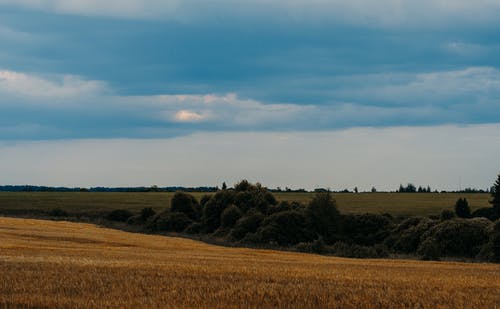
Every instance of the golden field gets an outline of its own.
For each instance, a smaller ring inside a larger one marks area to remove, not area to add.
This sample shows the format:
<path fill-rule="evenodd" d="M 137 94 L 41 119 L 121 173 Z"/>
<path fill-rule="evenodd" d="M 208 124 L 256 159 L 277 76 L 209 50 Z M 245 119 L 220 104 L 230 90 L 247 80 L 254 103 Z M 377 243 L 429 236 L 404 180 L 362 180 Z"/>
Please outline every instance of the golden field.
<path fill-rule="evenodd" d="M 358 260 L 278 251 L 220 247 L 186 239 L 128 233 L 87 224 L 36 220 L 0 218 L 0 307 L 159 308 L 219 307 L 287 308 L 500 308 L 500 265 L 400 260 Z"/>

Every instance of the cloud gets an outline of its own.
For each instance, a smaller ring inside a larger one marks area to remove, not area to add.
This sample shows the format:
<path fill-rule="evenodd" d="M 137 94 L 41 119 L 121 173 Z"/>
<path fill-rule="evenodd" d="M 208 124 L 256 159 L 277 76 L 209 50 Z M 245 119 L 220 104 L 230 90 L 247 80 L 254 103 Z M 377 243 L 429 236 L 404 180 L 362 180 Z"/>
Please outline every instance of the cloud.
<path fill-rule="evenodd" d="M 414 26 L 427 27 L 432 24 L 441 24 L 453 21 L 458 21 L 475 24 L 482 24 L 490 22 L 496 22 L 496 17 L 500 11 L 500 4 L 494 0 L 480 0 L 472 2 L 464 0 L 432 0 L 412 1 L 384 0 L 375 2 L 367 0 L 245 0 L 238 1 L 222 0 L 209 1 L 193 0 L 180 1 L 176 0 L 110 0 L 105 2 L 96 0 L 0 0 L 0 4 L 4 4 L 65 14 L 72 14 L 96 16 L 106 16 L 122 18 L 147 18 L 173 20 L 185 22 L 192 22 L 197 20 L 246 19 L 265 18 L 269 20 L 300 22 L 327 22 L 331 21 L 384 26 L 389 26 L 410 24 Z"/>
<path fill-rule="evenodd" d="M 429 105 L 438 106 L 450 106 L 464 104 L 488 103 L 497 108 L 499 102 L 495 99 L 500 96 L 500 70 L 492 67 L 471 67 L 459 70 L 420 73 L 399 73 L 393 74 L 387 73 L 346 77 L 356 88 L 340 90 L 341 97 L 349 98 L 353 100 L 363 101 L 369 98 L 368 104 L 375 102 L 401 106 Z"/>
<path fill-rule="evenodd" d="M 207 117 L 203 115 L 198 113 L 187 110 L 181 110 L 175 114 L 175 120 L 181 122 L 195 122 L 203 120 L 203 119 Z"/>
<path fill-rule="evenodd" d="M 0 71 L 0 121 L 4 129 L 0 131 L 0 140 L 27 139 L 124 137 L 170 137 L 206 131 L 309 131 L 332 130 L 352 127 L 455 124 L 498 123 L 500 116 L 500 71 L 485 67 L 473 67 L 463 70 L 399 75 L 399 73 L 379 75 L 353 75 L 327 80 L 331 85 L 330 101 L 320 104 L 313 102 L 302 104 L 270 102 L 241 97 L 235 93 L 219 94 L 170 94 L 137 96 L 120 94 L 104 82 L 88 80 L 75 76 L 54 76 L 48 77 L 10 71 Z"/>
<path fill-rule="evenodd" d="M 78 100 L 84 97 L 101 94 L 106 91 L 107 86 L 102 82 L 85 80 L 77 76 L 65 75 L 52 79 L 30 74 L 22 73 L 6 70 L 0 70 L 0 93 L 4 94 L 4 98 L 0 100 L 0 104 L 8 102 L 6 97 L 14 97 L 38 101 L 43 101 L 43 103 L 51 103 L 55 100 L 67 99 L 72 100 Z"/>

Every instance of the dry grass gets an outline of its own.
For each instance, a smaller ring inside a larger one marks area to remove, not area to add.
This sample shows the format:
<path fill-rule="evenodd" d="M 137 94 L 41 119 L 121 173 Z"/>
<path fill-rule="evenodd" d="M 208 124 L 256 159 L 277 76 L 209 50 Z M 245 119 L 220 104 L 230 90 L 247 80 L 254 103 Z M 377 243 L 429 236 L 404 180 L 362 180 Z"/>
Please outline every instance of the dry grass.
<path fill-rule="evenodd" d="M 136 234 L 102 228 L 87 224 L 4 218 L 0 218 L 0 307 L 56 307 L 135 308 L 150 307 L 154 308 L 203 307 L 208 308 L 231 307 L 365 308 L 500 308 L 500 265 L 390 260 L 355 260 L 285 252 L 217 247 L 186 239 Z"/>
<path fill-rule="evenodd" d="M 40 209 L 50 210 L 56 208 L 61 208 L 71 212 L 80 212 L 100 210 L 127 209 L 137 212 L 144 207 L 151 207 L 158 211 L 170 207 L 170 200 L 174 193 L 158 193 L 154 192 L 144 193 L 126 193 L 108 192 L 104 193 L 94 192 L 0 192 L 0 214 L 5 210 Z M 488 200 L 492 197 L 488 194 L 427 193 L 362 193 L 358 194 L 350 193 L 335 193 L 334 196 L 337 200 L 340 211 L 347 213 L 363 213 L 367 212 L 376 213 L 390 213 L 394 215 L 439 215 L 443 209 L 453 210 L 456 200 L 460 197 L 466 197 L 472 210 L 483 207 L 490 207 Z M 275 193 L 277 200 L 297 201 L 307 203 L 313 197 L 313 193 Z M 199 199 L 206 193 L 198 193 L 192 194 Z"/>

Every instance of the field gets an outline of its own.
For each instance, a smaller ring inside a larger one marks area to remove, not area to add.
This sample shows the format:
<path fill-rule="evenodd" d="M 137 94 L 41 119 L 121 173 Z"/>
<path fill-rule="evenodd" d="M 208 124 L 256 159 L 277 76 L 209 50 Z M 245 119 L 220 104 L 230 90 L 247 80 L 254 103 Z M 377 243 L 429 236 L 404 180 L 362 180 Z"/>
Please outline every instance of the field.
<path fill-rule="evenodd" d="M 48 210 L 56 208 L 61 208 L 71 212 L 79 212 L 115 209 L 119 208 L 137 211 L 145 207 L 151 207 L 157 210 L 161 210 L 169 206 L 173 193 L 124 193 L 108 192 L 104 193 L 88 192 L 0 192 L 0 213 L 11 213 L 16 210 L 37 209 L 43 209 Z M 489 207 L 490 194 L 425 193 L 336 193 L 334 196 L 341 212 L 350 213 L 361 213 L 365 212 L 380 213 L 386 212 L 395 215 L 437 215 L 444 209 L 452 210 L 457 199 L 462 196 L 468 199 L 471 210 L 483 207 Z M 312 197 L 313 193 L 275 193 L 277 200 L 297 201 L 307 203 Z M 205 193 L 192 193 L 199 199 Z"/>
<path fill-rule="evenodd" d="M 396 260 L 358 260 L 276 251 L 218 247 L 186 239 L 129 233 L 94 226 L 89 224 L 6 218 L 0 218 L 0 307 L 45 307 L 118 308 L 161 307 L 168 308 L 191 307 L 210 308 L 231 307 L 363 308 L 500 308 L 500 265 Z"/>

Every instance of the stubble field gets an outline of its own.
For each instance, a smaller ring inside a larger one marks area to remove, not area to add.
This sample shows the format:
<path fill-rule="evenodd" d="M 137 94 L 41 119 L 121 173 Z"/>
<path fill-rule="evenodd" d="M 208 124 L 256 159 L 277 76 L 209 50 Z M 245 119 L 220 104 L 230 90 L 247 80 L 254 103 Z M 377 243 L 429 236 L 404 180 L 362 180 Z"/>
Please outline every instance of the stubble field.
<path fill-rule="evenodd" d="M 500 308 L 500 265 L 396 260 L 358 260 L 276 251 L 218 247 L 186 239 L 129 233 L 99 227 L 89 224 L 6 218 L 0 218 L 0 307 L 32 307 L 131 308 L 146 307 L 181 308 L 188 307 L 211 308 L 223 307 L 284 308 L 289 307 L 306 308 Z"/>

